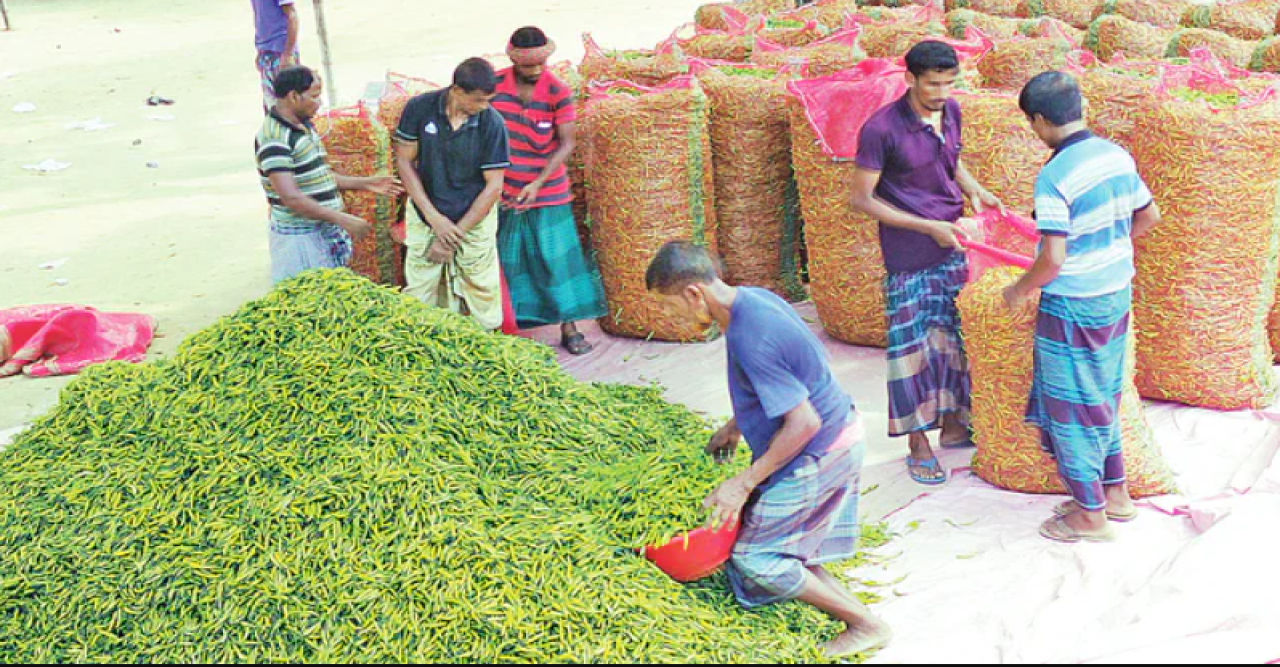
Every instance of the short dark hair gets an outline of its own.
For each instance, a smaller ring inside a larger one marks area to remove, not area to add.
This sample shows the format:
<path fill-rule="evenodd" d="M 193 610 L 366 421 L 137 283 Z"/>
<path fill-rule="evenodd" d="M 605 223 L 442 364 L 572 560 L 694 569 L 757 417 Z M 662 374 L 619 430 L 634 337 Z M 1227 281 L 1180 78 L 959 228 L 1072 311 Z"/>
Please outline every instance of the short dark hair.
<path fill-rule="evenodd" d="M 512 36 L 510 41 L 512 46 L 520 49 L 539 48 L 546 46 L 550 41 L 547 36 L 540 28 L 529 26 L 517 30 Z"/>
<path fill-rule="evenodd" d="M 1038 115 L 1057 127 L 1061 127 L 1083 120 L 1083 103 L 1081 90 L 1075 78 L 1068 74 L 1058 71 L 1049 71 L 1041 74 L 1032 79 L 1022 90 L 1018 104 L 1029 120 Z"/>
<path fill-rule="evenodd" d="M 959 55 L 953 47 L 943 42 L 929 39 L 918 44 L 911 49 L 906 56 L 906 65 L 911 74 L 918 77 L 930 72 L 949 72 L 960 68 Z"/>
<path fill-rule="evenodd" d="M 465 93 L 480 92 L 487 95 L 491 95 L 496 91 L 497 79 L 493 66 L 487 61 L 481 58 L 470 58 L 456 68 L 453 78 L 453 86 Z"/>
<path fill-rule="evenodd" d="M 304 93 L 312 88 L 316 80 L 316 76 L 313 70 L 305 66 L 295 66 L 279 71 L 273 83 L 273 94 L 278 99 L 283 99 L 292 93 Z"/>
<path fill-rule="evenodd" d="M 692 284 L 709 284 L 721 279 L 719 260 L 706 248 L 687 241 L 673 241 L 664 245 L 653 259 L 646 273 L 646 287 L 650 291 L 666 294 L 675 294 Z"/>

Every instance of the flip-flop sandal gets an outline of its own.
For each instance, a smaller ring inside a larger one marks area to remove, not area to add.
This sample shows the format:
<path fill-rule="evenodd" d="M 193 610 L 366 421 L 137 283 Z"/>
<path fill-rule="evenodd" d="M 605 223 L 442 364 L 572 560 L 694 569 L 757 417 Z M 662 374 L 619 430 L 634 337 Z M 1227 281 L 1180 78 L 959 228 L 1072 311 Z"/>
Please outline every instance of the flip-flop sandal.
<path fill-rule="evenodd" d="M 578 333 L 562 339 L 562 346 L 571 354 L 575 356 L 582 356 L 591 352 L 595 349 L 587 340 L 584 334 Z"/>
<path fill-rule="evenodd" d="M 908 468 L 909 474 L 913 481 L 926 486 L 937 486 L 944 485 L 948 480 L 948 476 L 946 471 L 942 466 L 936 456 L 931 459 L 926 461 L 918 460 L 909 456 L 906 460 Z M 926 478 L 917 473 L 913 468 L 922 468 L 931 472 L 936 472 L 943 473 L 941 477 L 937 479 Z"/>
<path fill-rule="evenodd" d="M 1132 512 L 1126 513 L 1114 513 L 1109 510 L 1106 514 L 1108 520 L 1117 523 L 1130 523 L 1138 519 L 1140 515 L 1135 508 Z M 1079 509 L 1079 505 L 1073 501 L 1068 501 L 1055 508 L 1054 512 L 1057 517 L 1065 517 L 1075 512 Z"/>
<path fill-rule="evenodd" d="M 1109 527 L 1101 533 L 1092 534 L 1079 532 L 1066 523 L 1064 518 L 1056 517 L 1044 523 L 1040 530 L 1041 536 L 1052 541 L 1065 544 L 1078 544 L 1082 542 L 1105 544 L 1115 542 L 1116 536 L 1113 530 Z"/>

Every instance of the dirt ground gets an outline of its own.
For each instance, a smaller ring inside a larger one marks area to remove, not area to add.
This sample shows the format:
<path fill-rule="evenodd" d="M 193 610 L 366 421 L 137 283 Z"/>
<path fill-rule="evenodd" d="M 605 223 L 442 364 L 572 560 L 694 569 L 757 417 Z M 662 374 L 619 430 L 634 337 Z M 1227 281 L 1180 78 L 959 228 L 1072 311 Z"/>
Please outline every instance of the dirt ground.
<path fill-rule="evenodd" d="M 0 307 L 48 303 L 79 303 L 103 309 L 147 313 L 158 319 L 160 336 L 151 350 L 154 359 L 170 354 L 182 339 L 269 289 L 265 204 L 254 169 L 252 145 L 261 117 L 251 9 L 248 0 L 7 0 L 14 32 L 0 32 L 0 229 L 4 238 L 0 264 Z M 340 105 L 353 102 L 388 70 L 446 81 L 454 65 L 466 57 L 502 51 L 510 32 L 527 23 L 544 27 L 560 45 L 559 58 L 581 59 L 581 33 L 589 31 L 605 46 L 650 47 L 690 20 L 700 0 L 648 0 L 626 3 L 573 0 L 479 0 L 446 9 L 442 1 L 398 2 L 390 0 L 325 0 Z M 19 378 L 0 381 L 0 433 L 31 421 L 54 405 L 66 379 L 38 380 Z M 303 26 L 301 47 L 305 64 L 321 64 L 311 1 L 298 0 Z M 50 159 L 72 164 L 67 171 L 42 175 L 21 168 Z M 97 118 L 113 127 L 95 132 L 65 129 L 68 124 Z M 178 101 L 175 106 L 157 109 L 143 104 L 153 93 Z M 20 115 L 10 110 L 20 103 L 35 103 L 37 111 Z M 67 258 L 60 270 L 40 270 L 40 264 Z"/>

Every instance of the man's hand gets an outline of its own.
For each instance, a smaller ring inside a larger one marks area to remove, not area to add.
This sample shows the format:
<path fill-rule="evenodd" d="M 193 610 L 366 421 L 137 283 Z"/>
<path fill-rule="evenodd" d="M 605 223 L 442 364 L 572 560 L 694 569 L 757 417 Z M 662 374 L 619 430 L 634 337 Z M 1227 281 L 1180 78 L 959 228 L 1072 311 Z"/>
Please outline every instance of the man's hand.
<path fill-rule="evenodd" d="M 290 53 L 288 54 L 283 54 L 281 57 L 279 66 L 280 70 L 291 68 L 299 65 L 298 59 L 296 58 L 295 54 Z"/>
<path fill-rule="evenodd" d="M 526 207 L 531 205 L 536 202 L 540 191 L 543 185 L 542 181 L 535 181 L 524 187 L 516 199 L 516 203 L 517 207 Z"/>
<path fill-rule="evenodd" d="M 940 247 L 948 249 L 959 250 L 963 249 L 962 240 L 969 238 L 960 227 L 951 223 L 939 221 L 935 221 L 928 232 L 929 236 L 935 240 Z"/>
<path fill-rule="evenodd" d="M 360 241 L 372 231 L 373 227 L 370 223 L 354 215 L 343 213 L 338 224 L 343 229 L 347 231 L 354 241 Z"/>
<path fill-rule="evenodd" d="M 450 262 L 454 259 L 455 250 L 449 247 L 439 239 L 429 248 L 427 259 L 430 263 L 442 265 Z"/>
<path fill-rule="evenodd" d="M 441 244 L 452 253 L 461 247 L 465 237 L 465 235 L 459 226 L 441 215 L 437 220 L 427 220 L 437 238 L 437 242 Z"/>
<path fill-rule="evenodd" d="M 1007 213 L 1005 206 L 1001 200 L 984 188 L 977 191 L 971 198 L 971 202 L 976 213 L 980 214 L 989 209 L 996 209 L 1003 215 Z"/>
<path fill-rule="evenodd" d="M 720 429 L 710 440 L 705 450 L 708 455 L 712 457 L 716 463 L 723 464 L 728 462 L 732 459 L 740 444 L 741 434 L 734 423 L 730 422 Z"/>
<path fill-rule="evenodd" d="M 399 179 L 393 176 L 376 176 L 364 178 L 363 189 L 366 191 L 378 195 L 393 197 L 400 197 L 406 193 Z"/>
<path fill-rule="evenodd" d="M 740 521 L 741 515 L 744 508 L 755 488 L 742 474 L 722 483 L 703 503 L 703 507 L 710 510 L 711 514 L 707 526 L 712 529 L 718 529 L 726 525 L 737 525 Z"/>
<path fill-rule="evenodd" d="M 1027 290 L 1020 282 L 1010 285 L 1004 292 L 1004 299 L 1009 308 L 1015 312 L 1023 310 L 1027 308 L 1035 290 Z"/>

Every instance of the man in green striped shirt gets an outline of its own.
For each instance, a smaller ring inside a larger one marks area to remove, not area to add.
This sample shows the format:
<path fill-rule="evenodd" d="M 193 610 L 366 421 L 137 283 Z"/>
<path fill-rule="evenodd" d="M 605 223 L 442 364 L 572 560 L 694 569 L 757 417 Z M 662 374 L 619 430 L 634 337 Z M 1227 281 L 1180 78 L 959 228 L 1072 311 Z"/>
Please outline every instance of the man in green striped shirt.
<path fill-rule="evenodd" d="M 272 279 L 275 284 L 310 269 L 344 267 L 351 260 L 353 236 L 358 241 L 372 230 L 371 223 L 344 212 L 341 190 L 362 190 L 388 196 L 400 196 L 403 191 L 397 179 L 391 176 L 360 178 L 338 175 L 330 169 L 320 138 L 310 121 L 320 109 L 323 82 L 308 67 L 293 67 L 280 72 L 274 84 L 277 101 L 265 120 L 256 142 L 257 160 L 263 187 L 271 208 L 270 248 L 272 260 Z"/>

